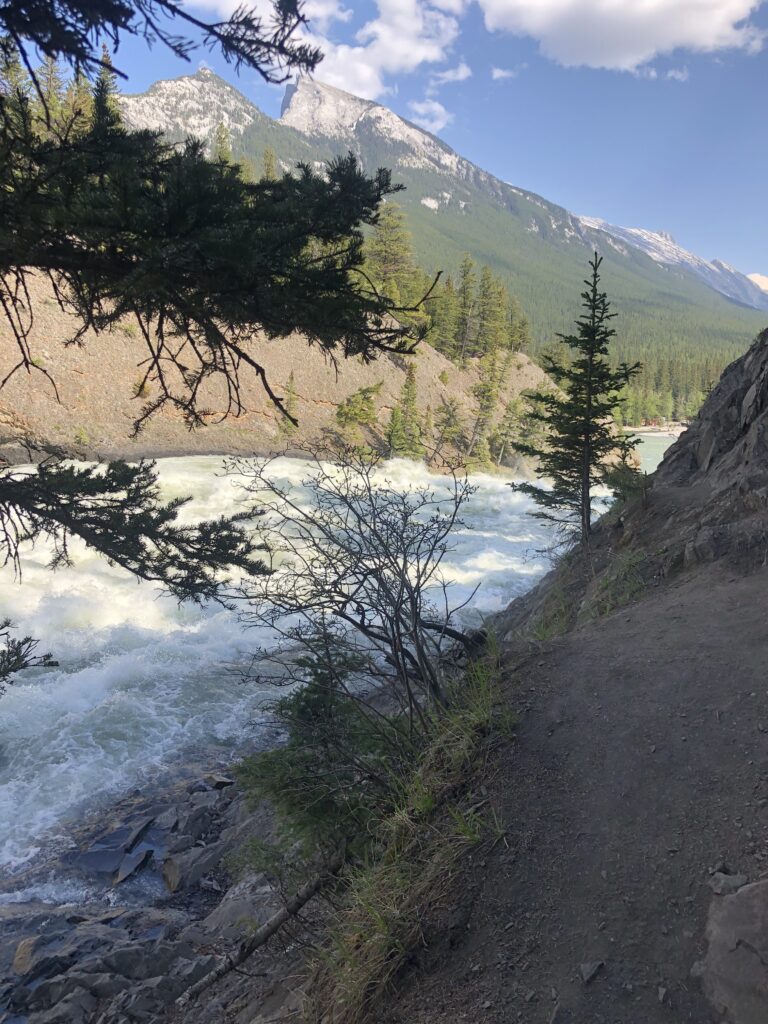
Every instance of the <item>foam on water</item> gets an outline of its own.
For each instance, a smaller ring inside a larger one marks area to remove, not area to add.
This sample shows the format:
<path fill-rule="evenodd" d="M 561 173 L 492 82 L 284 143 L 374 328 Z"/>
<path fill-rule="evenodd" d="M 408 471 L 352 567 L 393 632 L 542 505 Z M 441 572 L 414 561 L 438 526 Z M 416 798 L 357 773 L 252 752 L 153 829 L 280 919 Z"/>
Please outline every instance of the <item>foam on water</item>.
<path fill-rule="evenodd" d="M 69 826 L 77 817 L 159 777 L 198 752 L 229 756 L 252 734 L 263 695 L 255 685 L 243 684 L 237 671 L 257 644 L 268 642 L 268 637 L 240 627 L 235 614 L 215 606 L 181 605 L 76 544 L 71 548 L 76 565 L 51 573 L 47 566 L 49 554 L 41 545 L 25 554 L 21 583 L 6 569 L 0 575 L 0 616 L 8 616 L 23 633 L 38 637 L 60 662 L 59 668 L 27 672 L 0 700 L 0 869 L 13 872 L 43 848 L 68 842 Z M 444 574 L 455 583 L 455 603 L 461 603 L 481 584 L 470 605 L 473 616 L 496 610 L 530 587 L 546 567 L 539 550 L 549 542 L 548 529 L 527 514 L 531 504 L 495 476 L 477 475 L 477 489 L 464 510 L 468 528 L 457 530 Z M 219 458 L 192 457 L 160 461 L 160 477 L 166 497 L 193 494 L 194 500 L 183 514 L 188 520 L 236 511 L 239 493 L 237 481 L 224 475 Z M 421 464 L 396 459 L 378 472 L 399 487 L 428 484 L 438 490 L 445 487 L 444 478 L 429 475 Z M 280 459 L 272 467 L 275 476 L 299 489 L 309 467 L 299 460 Z"/>

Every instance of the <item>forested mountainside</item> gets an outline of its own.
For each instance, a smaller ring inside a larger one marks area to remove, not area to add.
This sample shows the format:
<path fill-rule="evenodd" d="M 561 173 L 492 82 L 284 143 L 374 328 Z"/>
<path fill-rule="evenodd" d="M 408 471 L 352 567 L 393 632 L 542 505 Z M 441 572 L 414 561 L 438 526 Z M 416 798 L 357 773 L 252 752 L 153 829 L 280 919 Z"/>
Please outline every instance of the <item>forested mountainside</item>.
<path fill-rule="evenodd" d="M 220 124 L 228 129 L 234 155 L 259 175 L 274 152 L 278 170 L 290 170 L 301 160 L 317 167 L 340 153 L 354 151 L 368 169 L 386 165 L 406 190 L 396 199 L 405 211 L 416 259 L 428 275 L 440 268 L 456 278 L 465 253 L 496 272 L 521 305 L 530 325 L 530 351 L 534 356 L 570 324 L 577 311 L 578 294 L 589 254 L 596 246 L 605 257 L 604 282 L 620 316 L 616 358 L 643 360 L 646 370 L 630 393 L 627 417 L 689 415 L 727 364 L 744 351 L 768 319 L 766 296 L 755 282 L 722 264 L 706 262 L 650 232 L 633 233 L 574 215 L 537 195 L 509 185 L 462 158 L 441 141 L 382 106 L 305 79 L 287 90 L 281 119 L 270 119 L 215 73 L 205 70 L 176 80 L 157 82 L 145 95 L 121 97 L 123 115 L 131 125 L 161 130 L 172 140 L 191 134 L 212 141 Z"/>
<path fill-rule="evenodd" d="M 17 439 L 26 438 L 41 449 L 52 446 L 79 457 L 130 458 L 198 454 L 264 454 L 337 439 L 370 444 L 383 453 L 415 457 L 464 457 L 480 469 L 513 457 L 503 432 L 524 430 L 521 391 L 541 386 L 546 376 L 525 354 L 511 352 L 496 365 L 492 410 L 484 399 L 488 392 L 487 366 L 473 357 L 461 369 L 425 343 L 413 359 L 389 355 L 369 364 L 349 359 L 337 369 L 319 349 L 308 347 L 303 337 L 254 341 L 252 353 L 268 367 L 270 381 L 300 425 L 296 429 L 274 408 L 256 376 L 244 381 L 245 414 L 219 422 L 214 414 L 206 428 L 190 432 L 179 413 L 161 412 L 151 419 L 136 440 L 130 438 L 132 426 L 149 394 L 137 390 L 142 376 L 139 364 L 147 355 L 135 325 L 127 321 L 112 333 L 86 333 L 83 347 L 63 344 L 74 332 L 74 321 L 59 308 L 46 282 L 33 282 L 32 295 L 38 312 L 31 341 L 37 367 L 50 372 L 58 390 L 58 399 L 51 383 L 38 373 L 13 375 L 0 392 L 0 455 L 11 461 L 28 461 Z M 18 361 L 15 343 L 8 328 L 0 325 L 0 377 Z M 212 386 L 207 397 L 210 409 L 222 408 L 225 397 Z"/>

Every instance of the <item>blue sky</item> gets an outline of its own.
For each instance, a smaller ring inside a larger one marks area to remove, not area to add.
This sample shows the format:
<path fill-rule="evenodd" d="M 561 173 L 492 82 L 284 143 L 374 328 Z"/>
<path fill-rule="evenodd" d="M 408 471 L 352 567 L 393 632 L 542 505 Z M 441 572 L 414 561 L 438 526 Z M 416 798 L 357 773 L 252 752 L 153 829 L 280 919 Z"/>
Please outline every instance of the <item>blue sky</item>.
<path fill-rule="evenodd" d="M 705 258 L 720 258 L 744 271 L 768 274 L 768 205 L 765 200 L 768 160 L 768 0 L 472 0 L 307 0 L 311 34 L 327 55 L 315 77 L 377 101 L 434 131 L 460 153 L 505 180 L 543 195 L 577 213 L 597 216 L 620 225 L 669 231 L 677 241 Z M 139 41 L 125 41 L 115 62 L 130 75 L 125 91 L 142 91 L 155 79 L 189 73 L 190 66 L 155 47 L 150 53 Z M 277 117 L 283 90 L 264 85 L 248 70 L 238 78 L 216 54 L 193 54 L 192 69 L 203 59 L 269 114 Z M 235 0 L 203 0 L 191 6 L 205 15 L 229 13 Z"/>

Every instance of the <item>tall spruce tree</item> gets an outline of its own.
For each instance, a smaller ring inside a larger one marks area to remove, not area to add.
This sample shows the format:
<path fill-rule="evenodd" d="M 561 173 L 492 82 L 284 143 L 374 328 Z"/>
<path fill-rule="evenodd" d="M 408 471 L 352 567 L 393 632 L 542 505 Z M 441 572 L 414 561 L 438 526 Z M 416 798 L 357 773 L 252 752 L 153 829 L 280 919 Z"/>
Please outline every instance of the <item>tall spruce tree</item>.
<path fill-rule="evenodd" d="M 274 150 L 268 146 L 264 151 L 262 161 L 262 167 L 261 180 L 266 181 L 272 181 L 278 179 L 278 173 L 277 158 Z"/>
<path fill-rule="evenodd" d="M 39 93 L 36 97 L 35 110 L 40 125 L 39 130 L 42 137 L 52 139 L 63 126 L 65 77 L 59 61 L 53 57 L 46 57 L 36 74 Z"/>
<path fill-rule="evenodd" d="M 72 138 L 79 138 L 86 132 L 91 122 L 93 105 L 93 94 L 90 83 L 81 70 L 77 68 L 65 88 L 62 107 L 64 124 L 71 127 Z"/>
<path fill-rule="evenodd" d="M 406 449 L 402 454 L 412 458 L 420 458 L 424 452 L 422 441 L 422 425 L 418 411 L 416 374 L 414 365 L 411 361 L 407 366 L 405 379 L 400 398 L 403 420 L 403 429 L 406 440 Z"/>
<path fill-rule="evenodd" d="M 508 340 L 508 298 L 505 287 L 493 274 L 490 267 L 484 265 L 481 269 L 477 300 L 477 339 L 475 354 L 481 355 L 485 353 L 494 352 L 507 345 Z"/>
<path fill-rule="evenodd" d="M 497 407 L 506 369 L 505 362 L 501 360 L 497 349 L 492 349 L 481 359 L 480 378 L 473 388 L 473 395 L 477 402 L 477 412 L 468 447 L 467 454 L 471 456 L 480 442 L 487 441 Z"/>
<path fill-rule="evenodd" d="M 393 408 L 387 432 L 390 454 L 404 458 L 418 459 L 424 456 L 424 446 L 422 442 L 422 425 L 419 415 L 417 401 L 417 390 L 415 370 L 413 363 L 409 363 L 398 403 Z"/>
<path fill-rule="evenodd" d="M 591 529 L 592 507 L 592 488 L 604 481 L 606 470 L 606 459 L 620 447 L 626 457 L 636 444 L 630 437 L 619 441 L 615 433 L 613 414 L 629 381 L 641 371 L 640 363 L 622 364 L 612 370 L 609 359 L 609 344 L 616 334 L 609 322 L 617 315 L 610 312 L 610 301 L 600 287 L 601 257 L 596 252 L 590 263 L 591 275 L 584 283 L 587 289 L 581 293 L 583 313 L 576 321 L 577 333 L 557 336 L 571 352 L 569 361 L 549 357 L 544 360 L 544 367 L 558 390 L 540 391 L 529 396 L 534 404 L 532 418 L 547 426 L 548 432 L 542 444 L 514 441 L 514 449 L 538 460 L 537 475 L 552 482 L 551 491 L 529 483 L 512 484 L 513 488 L 532 497 L 539 507 L 535 515 L 578 529 L 583 543 L 588 544 Z"/>
<path fill-rule="evenodd" d="M 395 202 L 387 202 L 383 206 L 366 243 L 366 269 L 378 290 L 389 299 L 400 305 L 408 302 L 408 293 L 415 268 L 410 234 L 407 229 L 403 210 Z"/>
<path fill-rule="evenodd" d="M 476 299 L 475 288 L 476 276 L 474 268 L 474 263 L 469 254 L 465 254 L 461 264 L 458 291 L 458 318 L 455 351 L 455 357 L 459 363 L 463 364 L 470 353 L 474 335 L 476 316 Z"/>
<path fill-rule="evenodd" d="M 447 275 L 442 285 L 427 302 L 428 311 L 431 317 L 431 327 L 428 337 L 430 344 L 449 358 L 455 358 L 456 352 L 456 340 L 459 313 L 458 300 L 452 278 Z"/>
<path fill-rule="evenodd" d="M 460 450 L 466 445 L 465 432 L 465 425 L 458 400 L 453 397 L 443 398 L 435 416 L 435 423 L 437 434 L 435 445 L 435 453 L 436 457 L 441 454 L 445 445 L 449 445 Z"/>
<path fill-rule="evenodd" d="M 228 126 L 222 121 L 218 123 L 214 132 L 211 149 L 213 160 L 222 163 L 231 164 L 233 158 L 231 136 Z"/>

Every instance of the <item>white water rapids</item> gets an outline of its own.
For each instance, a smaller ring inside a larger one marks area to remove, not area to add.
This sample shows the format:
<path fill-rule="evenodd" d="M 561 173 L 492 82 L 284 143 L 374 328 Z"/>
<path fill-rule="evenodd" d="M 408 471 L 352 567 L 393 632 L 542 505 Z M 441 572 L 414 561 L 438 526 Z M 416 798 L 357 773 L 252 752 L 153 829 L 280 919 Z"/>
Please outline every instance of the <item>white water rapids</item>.
<path fill-rule="evenodd" d="M 9 567 L 0 572 L 0 617 L 10 617 L 20 634 L 41 638 L 41 650 L 50 650 L 60 667 L 23 673 L 0 700 L 0 875 L 13 874 L 41 851 L 68 844 L 70 829 L 79 817 L 174 771 L 190 760 L 232 756 L 253 735 L 264 690 L 242 682 L 237 669 L 247 663 L 249 652 L 269 637 L 241 627 L 235 613 L 213 606 L 182 605 L 106 562 L 80 544 L 72 544 L 75 566 L 52 572 L 46 567 L 51 553 L 42 545 L 25 553 L 20 582 Z M 512 491 L 503 478 L 479 474 L 473 479 L 478 488 L 463 511 L 469 529 L 459 530 L 444 568 L 446 577 L 454 581 L 454 603 L 458 604 L 480 585 L 470 604 L 475 616 L 503 608 L 512 598 L 526 591 L 547 568 L 539 551 L 550 542 L 550 529 L 529 515 L 530 501 Z M 237 481 L 223 475 L 219 457 L 186 457 L 159 461 L 160 479 L 166 497 L 193 495 L 186 518 L 212 517 L 237 510 Z M 394 461 L 381 470 L 396 486 L 429 483 L 438 491 L 445 483 L 414 462 Z M 275 477 L 298 488 L 309 467 L 301 461 L 281 459 L 275 465 Z"/>
<path fill-rule="evenodd" d="M 269 637 L 241 627 L 235 614 L 215 606 L 180 605 L 75 543 L 72 550 L 75 565 L 52 573 L 46 566 L 51 553 L 43 546 L 25 553 L 20 583 L 7 568 L 0 575 L 0 616 L 11 618 L 18 632 L 41 639 L 41 649 L 51 650 L 60 667 L 26 672 L 0 697 L 0 872 L 13 872 L 46 846 L 66 840 L 67 822 L 161 776 L 200 752 L 210 755 L 233 753 L 252 733 L 263 691 L 242 682 L 237 669 L 247 663 L 249 651 Z M 473 528 L 459 531 L 445 568 L 459 602 L 481 583 L 472 605 L 478 612 L 496 610 L 530 586 L 545 568 L 535 551 L 548 541 L 548 529 L 527 515 L 529 504 L 497 477 L 477 476 L 478 491 L 465 508 L 465 520 Z M 210 456 L 160 460 L 160 478 L 165 496 L 194 495 L 184 514 L 190 518 L 211 517 L 237 509 L 237 482 L 223 475 L 221 460 Z M 428 481 L 440 489 L 441 477 L 429 477 L 421 465 L 400 460 L 385 467 L 388 479 L 403 486 Z M 279 460 L 275 476 L 298 488 L 309 467 L 299 460 Z"/>

